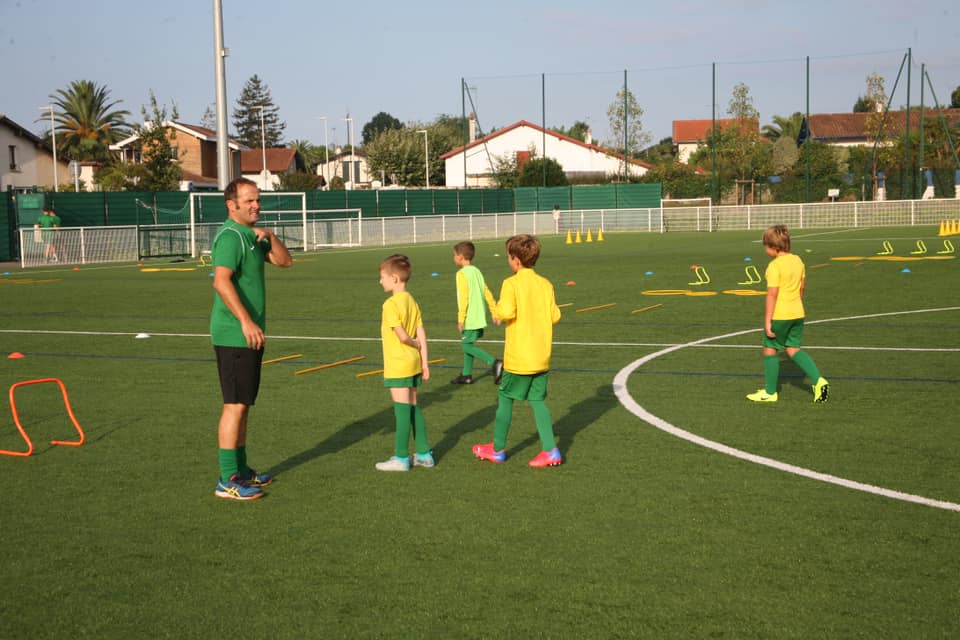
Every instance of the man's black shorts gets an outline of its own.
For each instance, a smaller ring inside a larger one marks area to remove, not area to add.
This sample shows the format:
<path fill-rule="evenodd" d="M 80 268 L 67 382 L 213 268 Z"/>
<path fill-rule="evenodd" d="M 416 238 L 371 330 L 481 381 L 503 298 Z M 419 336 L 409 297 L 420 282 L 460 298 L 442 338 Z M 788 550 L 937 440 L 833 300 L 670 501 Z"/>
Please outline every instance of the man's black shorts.
<path fill-rule="evenodd" d="M 256 350 L 243 347 L 215 346 L 214 349 L 216 354 L 219 376 L 224 404 L 242 404 L 250 406 L 254 405 L 259 389 L 263 349 Z"/>

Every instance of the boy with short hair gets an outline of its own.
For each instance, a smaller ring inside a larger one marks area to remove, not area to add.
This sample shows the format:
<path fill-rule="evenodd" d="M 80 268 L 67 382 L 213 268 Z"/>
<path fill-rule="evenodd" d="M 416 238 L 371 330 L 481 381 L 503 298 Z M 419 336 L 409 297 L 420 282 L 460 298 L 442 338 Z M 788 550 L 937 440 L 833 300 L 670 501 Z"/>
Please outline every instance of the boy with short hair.
<path fill-rule="evenodd" d="M 503 378 L 498 391 L 498 407 L 496 412 L 493 443 L 473 445 L 473 453 L 477 458 L 499 464 L 506 460 L 505 446 L 512 419 L 513 402 L 517 400 L 527 400 L 532 407 L 536 426 L 543 450 L 528 463 L 533 467 L 557 466 L 563 462 L 553 431 L 552 417 L 545 403 L 552 347 L 553 325 L 559 321 L 561 313 L 556 304 L 553 285 L 534 271 L 541 247 L 539 240 L 532 235 L 520 234 L 507 239 L 506 246 L 509 265 L 514 274 L 504 281 L 493 314 L 496 323 L 506 322 Z"/>
<path fill-rule="evenodd" d="M 475 255 L 475 245 L 467 240 L 454 245 L 454 262 L 460 268 L 456 275 L 456 285 L 458 308 L 457 321 L 464 358 L 463 372 L 452 380 L 450 384 L 473 384 L 472 372 L 474 359 L 478 358 L 491 367 L 494 384 L 500 384 L 504 363 L 475 344 L 481 338 L 487 325 L 486 316 L 487 308 L 493 309 L 496 303 L 479 269 L 471 263 Z"/>
<path fill-rule="evenodd" d="M 805 314 L 802 300 L 805 286 L 805 268 L 801 257 L 791 253 L 791 241 L 788 228 L 782 224 L 766 228 L 762 239 L 766 254 L 773 258 L 766 270 L 767 292 L 765 308 L 763 345 L 765 380 L 765 387 L 745 397 L 754 402 L 776 402 L 778 398 L 777 389 L 780 365 L 778 352 L 783 349 L 813 383 L 813 400 L 817 403 L 825 402 L 828 397 L 829 385 L 808 353 L 801 349 Z"/>
<path fill-rule="evenodd" d="M 406 288 L 412 271 L 409 258 L 395 253 L 380 263 L 380 283 L 384 290 L 392 294 L 382 305 L 381 333 L 384 365 L 384 386 L 389 389 L 394 405 L 396 423 L 394 456 L 384 462 L 376 463 L 376 469 L 383 471 L 408 471 L 411 465 L 409 450 L 410 430 L 414 431 L 416 452 L 412 462 L 413 466 L 433 467 L 435 463 L 427 441 L 424 417 L 417 402 L 417 388 L 430 377 L 426 336 L 419 306 Z"/>

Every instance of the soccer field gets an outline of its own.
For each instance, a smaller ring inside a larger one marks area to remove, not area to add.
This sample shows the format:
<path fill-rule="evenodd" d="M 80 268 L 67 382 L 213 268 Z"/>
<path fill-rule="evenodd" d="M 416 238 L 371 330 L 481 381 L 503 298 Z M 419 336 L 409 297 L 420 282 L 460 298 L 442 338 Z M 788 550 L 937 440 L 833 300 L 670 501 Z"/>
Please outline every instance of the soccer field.
<path fill-rule="evenodd" d="M 960 264 L 936 228 L 794 230 L 793 249 L 807 264 L 805 345 L 832 386 L 828 403 L 813 404 L 810 386 L 793 363 L 783 363 L 778 404 L 756 405 L 743 397 L 764 385 L 761 349 L 765 257 L 758 232 L 607 234 L 602 242 L 566 244 L 564 236 L 546 236 L 537 271 L 552 281 L 564 316 L 557 325 L 548 399 L 565 464 L 534 470 L 525 464 L 540 449 L 529 406 L 517 403 L 504 465 L 474 459 L 470 446 L 491 440 L 497 388 L 480 368 L 473 386 L 449 385 L 462 363 L 457 326 L 452 244 L 297 253 L 293 269 L 268 269 L 267 360 L 297 354 L 303 357 L 265 365 L 259 399 L 250 414 L 250 464 L 277 477 L 266 498 L 249 504 L 216 499 L 216 425 L 221 403 L 208 324 L 212 293 L 210 267 L 189 262 L 88 266 L 59 265 L 0 276 L 0 384 L 51 377 L 62 379 L 87 442 L 79 447 L 49 445 L 74 433 L 55 384 L 18 387 L 15 407 L 37 450 L 29 457 L 2 456 L 0 638 L 414 637 L 477 638 L 848 638 L 956 637 L 960 632 L 960 439 L 956 425 L 960 399 Z M 438 466 L 385 475 L 372 466 L 393 452 L 393 410 L 380 376 L 357 375 L 380 368 L 378 263 L 395 250 L 411 256 L 414 272 L 409 288 L 420 304 L 435 364 L 419 395 Z M 509 272 L 501 241 L 483 241 L 475 259 L 495 294 Z M 25 450 L 8 407 L 0 410 L 0 450 Z M 501 355 L 503 327 L 489 327 L 481 346 Z M 299 376 L 294 371 L 363 356 L 361 360 Z"/>

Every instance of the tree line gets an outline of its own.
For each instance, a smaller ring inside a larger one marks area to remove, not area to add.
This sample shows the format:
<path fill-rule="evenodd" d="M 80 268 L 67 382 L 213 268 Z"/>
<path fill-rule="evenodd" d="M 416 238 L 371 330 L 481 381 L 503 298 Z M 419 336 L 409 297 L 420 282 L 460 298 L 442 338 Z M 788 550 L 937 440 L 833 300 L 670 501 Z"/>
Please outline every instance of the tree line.
<path fill-rule="evenodd" d="M 679 163 L 676 142 L 666 137 L 653 145 L 642 124 L 643 110 L 629 89 L 619 90 L 607 109 L 610 137 L 604 145 L 625 160 L 634 158 L 652 165 L 643 177 L 629 177 L 625 163 L 620 175 L 585 178 L 579 180 L 661 182 L 666 196 L 677 198 L 712 196 L 719 201 L 756 201 L 756 197 L 785 202 L 819 199 L 830 189 L 837 189 L 843 198 L 869 198 L 876 188 L 876 177 L 882 170 L 892 177 L 908 171 L 903 158 L 918 157 L 919 147 L 926 147 L 925 168 L 943 171 L 956 164 L 955 142 L 960 138 L 960 124 L 926 127 L 921 141 L 919 130 L 889 136 L 884 129 L 883 108 L 887 103 L 883 78 L 873 73 L 866 80 L 866 91 L 856 99 L 851 111 L 867 113 L 865 136 L 878 144 L 843 149 L 812 140 L 803 114 L 775 115 L 770 123 L 759 128 L 759 115 L 746 84 L 735 85 L 727 107 L 728 125 L 708 132 L 687 163 Z M 181 176 L 166 121 L 180 119 L 177 107 L 160 104 L 152 92 L 141 110 L 142 124 L 132 124 L 121 100 L 113 100 L 107 87 L 88 80 L 78 80 L 51 95 L 58 153 L 73 160 L 98 162 L 94 178 L 102 190 L 177 190 Z M 440 156 L 463 144 L 467 123 L 461 116 L 441 115 L 431 121 L 403 123 L 383 110 L 361 128 L 362 148 L 372 174 L 381 177 L 385 185 L 417 186 L 445 184 L 445 166 Z M 286 126 L 265 82 L 255 74 L 245 83 L 233 109 L 231 138 L 250 148 L 282 146 Z M 514 155 L 491 159 L 494 179 L 500 188 L 565 185 L 570 181 L 557 160 L 531 155 L 521 161 Z M 298 173 L 280 176 L 282 190 L 344 188 L 339 176 L 326 185 L 316 169 L 329 155 L 331 150 L 304 140 L 285 142 L 298 151 Z M 134 134 L 139 162 L 122 162 L 108 147 Z M 556 133 L 585 142 L 591 131 L 584 118 L 568 126 L 550 127 Z M 217 121 L 210 105 L 201 119 L 202 125 L 215 131 Z M 950 108 L 960 108 L 960 85 L 951 94 Z M 63 184 L 61 190 L 73 190 L 73 184 Z M 913 197 L 904 184 L 903 197 Z"/>

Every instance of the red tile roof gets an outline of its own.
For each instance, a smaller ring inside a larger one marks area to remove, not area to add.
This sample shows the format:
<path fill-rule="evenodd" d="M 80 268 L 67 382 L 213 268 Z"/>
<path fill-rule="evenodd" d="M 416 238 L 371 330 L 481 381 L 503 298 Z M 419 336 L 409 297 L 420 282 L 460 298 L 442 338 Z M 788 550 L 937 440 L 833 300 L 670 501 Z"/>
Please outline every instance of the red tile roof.
<path fill-rule="evenodd" d="M 677 144 L 698 142 L 707 140 L 714 121 L 710 119 L 702 119 L 698 120 L 673 120 L 673 143 Z M 716 119 L 717 128 L 722 131 L 728 129 L 738 123 L 739 119 L 728 118 L 726 119 Z M 759 131 L 759 122 L 755 119 L 748 120 L 753 131 Z"/>
<path fill-rule="evenodd" d="M 266 164 L 267 170 L 274 174 L 287 172 L 293 164 L 295 155 L 297 151 L 293 148 L 266 148 Z M 262 149 L 241 150 L 241 173 L 248 174 L 262 172 L 263 164 L 263 156 Z"/>
<path fill-rule="evenodd" d="M 864 112 L 856 113 L 814 114 L 810 115 L 810 131 L 814 140 L 826 142 L 857 141 L 867 141 L 868 117 L 883 115 Z M 904 133 L 906 126 L 906 110 L 887 112 L 883 133 L 887 136 L 896 136 Z M 940 110 L 924 108 L 924 127 L 936 126 L 941 113 L 951 125 L 960 123 L 960 109 L 946 109 Z M 911 109 L 910 125 L 912 131 L 918 131 L 921 118 L 920 108 Z"/>

